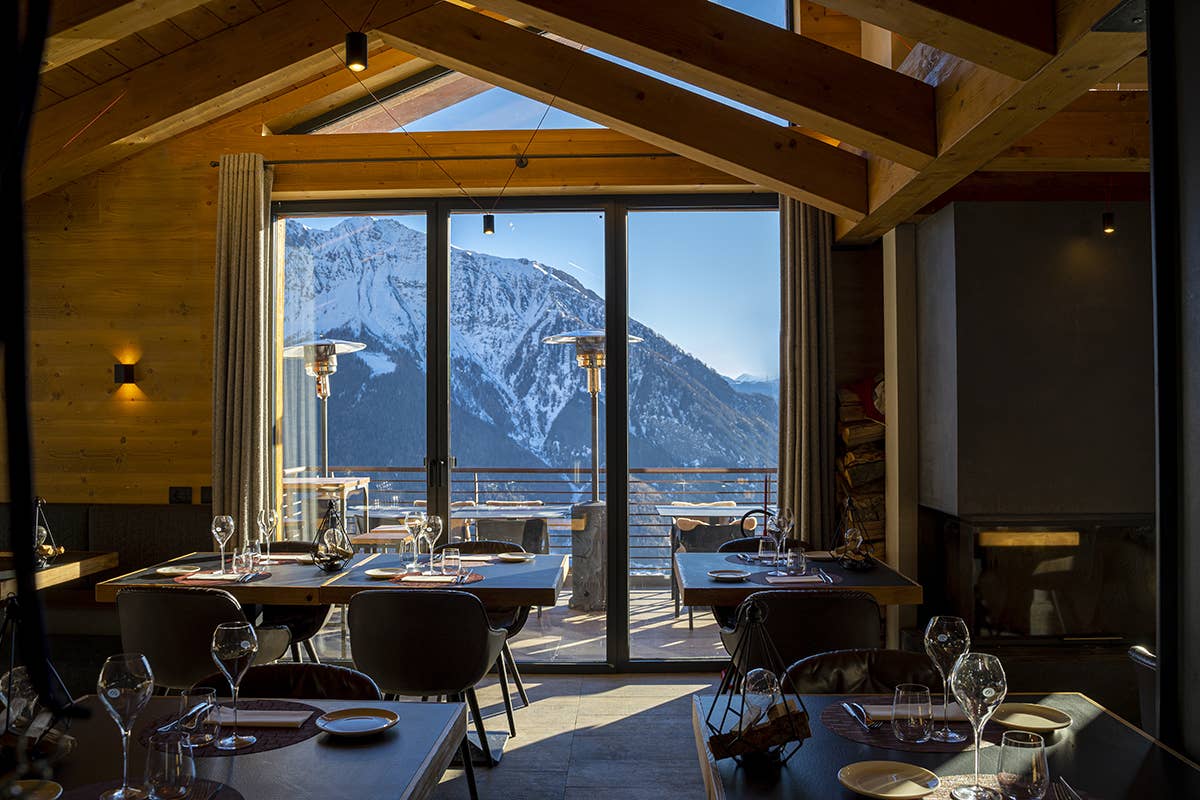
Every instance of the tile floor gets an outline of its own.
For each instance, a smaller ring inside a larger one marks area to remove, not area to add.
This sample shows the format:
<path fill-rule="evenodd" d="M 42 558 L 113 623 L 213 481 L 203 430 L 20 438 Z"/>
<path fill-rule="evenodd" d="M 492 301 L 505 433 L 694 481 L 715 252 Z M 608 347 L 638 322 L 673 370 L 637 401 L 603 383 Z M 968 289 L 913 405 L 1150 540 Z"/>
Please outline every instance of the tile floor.
<path fill-rule="evenodd" d="M 690 695 L 713 689 L 720 676 L 713 674 L 570 676 L 525 676 L 532 705 L 516 709 L 517 737 L 508 740 L 503 760 L 496 768 L 477 767 L 475 771 L 480 797 L 489 800 L 666 800 L 703 798 L 704 792 L 692 734 Z M 488 729 L 503 730 L 506 724 L 498 687 L 490 677 L 478 690 Z M 464 800 L 469 797 L 463 771 L 453 768 L 447 771 L 434 796 L 436 800 Z"/>

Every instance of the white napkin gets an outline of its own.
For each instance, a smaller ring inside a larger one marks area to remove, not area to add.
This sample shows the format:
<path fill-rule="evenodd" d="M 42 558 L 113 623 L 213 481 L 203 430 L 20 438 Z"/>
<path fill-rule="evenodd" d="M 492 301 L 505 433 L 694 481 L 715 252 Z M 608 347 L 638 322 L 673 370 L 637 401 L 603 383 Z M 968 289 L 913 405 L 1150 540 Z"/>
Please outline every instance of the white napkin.
<path fill-rule="evenodd" d="M 823 578 L 819 575 L 813 575 L 791 576 L 782 576 L 768 575 L 765 580 L 770 584 L 817 584 L 824 583 Z"/>
<path fill-rule="evenodd" d="M 281 710 L 261 710 L 239 709 L 237 716 L 238 727 L 285 728 L 300 728 L 311 715 L 313 711 Z M 232 725 L 234 720 L 233 709 L 225 706 L 219 706 L 216 711 L 208 720 L 211 725 L 218 721 L 222 726 Z"/>
<path fill-rule="evenodd" d="M 294 553 L 288 554 L 282 553 L 280 554 L 273 554 L 268 557 L 267 561 L 270 563 L 312 563 L 312 555 L 309 553 Z"/>
<path fill-rule="evenodd" d="M 449 575 L 417 575 L 406 575 L 401 578 L 401 582 L 416 582 L 443 583 L 452 584 L 459 580 L 459 576 Z"/>
<path fill-rule="evenodd" d="M 483 563 L 490 563 L 494 561 L 495 556 L 491 555 L 477 554 L 464 554 L 459 556 L 462 562 Z"/>
<path fill-rule="evenodd" d="M 893 704 L 864 704 L 863 707 L 871 719 L 889 721 L 893 718 Z M 955 701 L 949 705 L 949 721 L 966 722 L 967 718 L 959 705 Z M 933 719 L 935 723 L 940 723 L 943 718 L 943 705 L 933 705 Z M 905 708 L 901 706 L 902 713 Z"/>

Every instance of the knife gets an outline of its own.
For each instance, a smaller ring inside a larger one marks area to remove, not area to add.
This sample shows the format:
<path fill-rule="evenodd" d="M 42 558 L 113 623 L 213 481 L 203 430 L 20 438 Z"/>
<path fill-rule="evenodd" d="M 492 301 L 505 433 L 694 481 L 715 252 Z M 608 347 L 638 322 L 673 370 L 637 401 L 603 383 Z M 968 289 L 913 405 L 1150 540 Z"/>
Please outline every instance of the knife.
<path fill-rule="evenodd" d="M 866 732 L 871 732 L 871 730 L 867 723 L 852 705 L 847 702 L 842 702 L 841 705 L 852 718 L 861 725 Z"/>
<path fill-rule="evenodd" d="M 1068 783 L 1061 775 L 1058 778 L 1059 782 L 1073 800 L 1083 800 L 1080 796 Z"/>
<path fill-rule="evenodd" d="M 832 578 L 827 574 L 823 568 L 818 567 L 816 571 L 821 578 L 824 583 L 829 584 L 833 584 Z"/>

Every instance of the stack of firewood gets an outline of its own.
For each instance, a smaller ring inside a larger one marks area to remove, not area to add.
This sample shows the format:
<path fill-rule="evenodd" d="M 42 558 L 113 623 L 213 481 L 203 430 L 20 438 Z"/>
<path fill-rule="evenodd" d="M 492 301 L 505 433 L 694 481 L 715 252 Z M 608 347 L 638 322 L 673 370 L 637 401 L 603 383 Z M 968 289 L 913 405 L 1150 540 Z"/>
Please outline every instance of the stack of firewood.
<path fill-rule="evenodd" d="M 873 546 L 876 557 L 884 558 L 885 490 L 885 464 L 882 377 L 843 388 L 838 390 L 839 450 L 836 463 L 839 507 L 844 508 L 847 496 L 852 500 L 858 525 L 866 540 Z"/>

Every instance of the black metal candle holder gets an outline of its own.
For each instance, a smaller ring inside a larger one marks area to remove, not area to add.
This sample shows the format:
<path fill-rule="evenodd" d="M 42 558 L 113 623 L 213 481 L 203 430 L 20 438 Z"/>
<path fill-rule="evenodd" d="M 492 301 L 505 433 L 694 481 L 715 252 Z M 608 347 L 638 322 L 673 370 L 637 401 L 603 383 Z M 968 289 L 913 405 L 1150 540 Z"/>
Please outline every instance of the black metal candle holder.
<path fill-rule="evenodd" d="M 342 570 L 354 553 L 353 545 L 343 526 L 341 516 L 336 507 L 335 502 L 331 500 L 318 528 L 314 547 L 313 558 L 315 564 L 324 571 L 335 572 Z"/>

